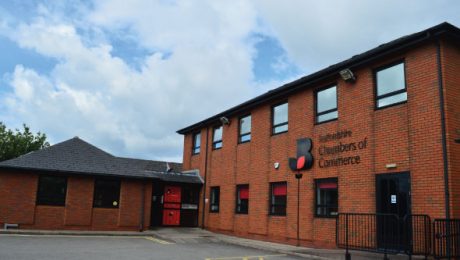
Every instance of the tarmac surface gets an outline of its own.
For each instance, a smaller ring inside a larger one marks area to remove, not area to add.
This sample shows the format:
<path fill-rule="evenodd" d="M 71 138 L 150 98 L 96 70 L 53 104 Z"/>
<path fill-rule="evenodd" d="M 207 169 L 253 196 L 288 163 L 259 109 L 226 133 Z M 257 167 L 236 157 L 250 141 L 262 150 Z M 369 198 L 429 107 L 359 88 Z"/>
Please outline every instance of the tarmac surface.
<path fill-rule="evenodd" d="M 344 259 L 344 250 L 338 249 L 332 250 L 308 248 L 241 238 L 211 232 L 197 228 L 161 228 L 144 232 L 108 232 L 86 231 L 48 231 L 26 230 L 0 230 L 0 260 L 7 259 L 35 259 L 39 260 L 46 259 L 108 259 L 112 260 L 125 259 L 133 260 L 140 259 L 178 259 L 191 260 L 195 259 L 204 260 L 250 260 L 254 259 L 261 260 L 316 259 L 320 260 L 329 259 Z M 370 259 L 383 259 L 383 255 L 351 251 L 353 260 Z M 404 255 L 390 255 L 388 259 L 409 259 Z"/>

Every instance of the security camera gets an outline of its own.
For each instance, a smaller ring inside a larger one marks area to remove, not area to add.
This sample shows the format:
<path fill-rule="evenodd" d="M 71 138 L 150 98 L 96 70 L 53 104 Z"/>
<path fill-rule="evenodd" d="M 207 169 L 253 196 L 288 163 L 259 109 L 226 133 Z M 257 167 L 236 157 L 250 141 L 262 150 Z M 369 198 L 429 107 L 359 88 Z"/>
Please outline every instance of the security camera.
<path fill-rule="evenodd" d="M 222 124 L 225 125 L 229 125 L 230 124 L 230 120 L 226 117 L 220 117 L 220 119 L 219 119 Z"/>

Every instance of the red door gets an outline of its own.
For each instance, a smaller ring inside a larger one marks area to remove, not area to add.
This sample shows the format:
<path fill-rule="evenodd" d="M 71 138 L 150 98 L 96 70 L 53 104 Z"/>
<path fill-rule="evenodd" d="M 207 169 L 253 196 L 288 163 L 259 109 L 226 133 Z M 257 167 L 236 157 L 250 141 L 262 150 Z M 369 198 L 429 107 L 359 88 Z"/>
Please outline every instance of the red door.
<path fill-rule="evenodd" d="M 180 226 L 180 217 L 181 195 L 181 186 L 164 186 L 164 193 L 163 216 L 163 225 L 170 226 Z"/>

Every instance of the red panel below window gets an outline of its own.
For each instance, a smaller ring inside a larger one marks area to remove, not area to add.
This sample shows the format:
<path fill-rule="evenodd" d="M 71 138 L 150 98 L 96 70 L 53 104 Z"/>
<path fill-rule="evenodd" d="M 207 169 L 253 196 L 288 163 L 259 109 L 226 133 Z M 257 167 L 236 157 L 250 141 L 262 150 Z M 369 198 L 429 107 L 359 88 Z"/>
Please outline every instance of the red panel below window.
<path fill-rule="evenodd" d="M 322 183 L 319 183 L 318 187 L 321 189 L 336 189 L 338 187 L 337 183 L 333 182 L 326 182 Z"/>
<path fill-rule="evenodd" d="M 287 185 L 285 184 L 278 184 L 273 186 L 273 194 L 276 196 L 286 196 L 287 194 Z"/>
<path fill-rule="evenodd" d="M 239 191 L 239 198 L 242 199 L 249 199 L 249 188 L 247 187 L 243 187 L 245 188 L 240 188 Z"/>

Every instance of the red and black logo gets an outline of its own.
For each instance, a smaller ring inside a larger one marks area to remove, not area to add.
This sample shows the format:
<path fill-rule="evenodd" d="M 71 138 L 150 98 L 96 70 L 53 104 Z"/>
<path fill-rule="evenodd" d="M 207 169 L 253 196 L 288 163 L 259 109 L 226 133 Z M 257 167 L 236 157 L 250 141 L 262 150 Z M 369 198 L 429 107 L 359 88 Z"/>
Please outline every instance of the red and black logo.
<path fill-rule="evenodd" d="M 297 158 L 289 158 L 289 166 L 293 171 L 297 171 L 310 169 L 313 165 L 313 155 L 311 154 L 312 144 L 312 140 L 309 138 L 303 138 L 297 140 Z"/>

